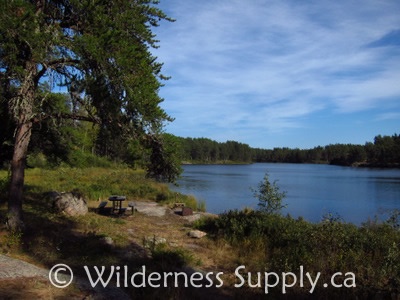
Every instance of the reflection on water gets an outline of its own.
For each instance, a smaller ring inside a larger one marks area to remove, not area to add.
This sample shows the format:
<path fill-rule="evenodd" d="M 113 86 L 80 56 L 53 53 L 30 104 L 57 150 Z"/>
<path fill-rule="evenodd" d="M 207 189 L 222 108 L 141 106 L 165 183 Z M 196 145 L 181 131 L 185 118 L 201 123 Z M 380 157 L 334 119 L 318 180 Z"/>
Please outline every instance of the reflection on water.
<path fill-rule="evenodd" d="M 270 175 L 270 181 L 276 180 L 281 190 L 287 192 L 287 196 L 283 201 L 289 205 L 282 213 L 289 213 L 294 217 L 302 216 L 306 219 L 314 222 L 319 221 L 325 213 L 338 213 L 345 221 L 360 224 L 369 218 L 373 219 L 377 215 L 392 209 L 400 209 L 400 169 L 377 169 L 357 168 L 323 165 L 297 164 L 264 164 L 258 163 L 250 165 L 185 165 L 183 176 L 178 182 L 179 186 L 173 188 L 183 193 L 195 195 L 199 199 L 205 201 L 207 210 L 213 213 L 220 213 L 232 209 L 241 209 L 245 207 L 257 208 L 257 200 L 253 197 L 251 188 L 256 188 L 266 172 Z"/>

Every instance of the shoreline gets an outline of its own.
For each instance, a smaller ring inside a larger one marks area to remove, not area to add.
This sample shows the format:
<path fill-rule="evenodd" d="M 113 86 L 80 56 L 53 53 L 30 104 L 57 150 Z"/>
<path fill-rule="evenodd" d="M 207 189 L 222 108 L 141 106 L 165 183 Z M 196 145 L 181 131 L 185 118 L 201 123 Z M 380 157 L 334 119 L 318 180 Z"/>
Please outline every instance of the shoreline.
<path fill-rule="evenodd" d="M 302 164 L 323 165 L 327 165 L 338 166 L 358 168 L 384 169 L 400 169 L 400 163 L 375 163 L 357 162 L 350 164 L 331 163 L 318 161 L 319 162 L 287 162 L 267 161 L 239 162 L 235 162 L 231 161 L 223 162 L 219 161 L 215 162 L 204 162 L 198 161 L 192 162 L 188 161 L 181 162 L 181 166 L 190 165 L 250 165 L 258 163 L 282 164 Z"/>

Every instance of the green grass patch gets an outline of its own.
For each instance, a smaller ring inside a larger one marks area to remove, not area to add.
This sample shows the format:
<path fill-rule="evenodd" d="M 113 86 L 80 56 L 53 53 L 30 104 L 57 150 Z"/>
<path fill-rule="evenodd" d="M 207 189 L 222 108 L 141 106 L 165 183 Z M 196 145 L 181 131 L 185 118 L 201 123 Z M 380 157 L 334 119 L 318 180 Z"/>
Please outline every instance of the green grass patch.
<path fill-rule="evenodd" d="M 111 195 L 124 195 L 133 200 L 151 200 L 166 203 L 171 203 L 177 200 L 186 202 L 195 208 L 197 205 L 196 199 L 192 196 L 188 196 L 173 192 L 169 189 L 168 185 L 146 178 L 144 170 L 136 170 L 121 167 L 112 169 L 95 167 L 87 168 L 79 168 L 62 167 L 55 169 L 27 169 L 25 175 L 25 194 L 42 194 L 51 191 L 56 191 L 60 192 L 77 190 L 89 200 L 107 199 Z M 8 172 L 4 170 L 0 172 L 0 194 L 5 201 L 8 184 Z"/>

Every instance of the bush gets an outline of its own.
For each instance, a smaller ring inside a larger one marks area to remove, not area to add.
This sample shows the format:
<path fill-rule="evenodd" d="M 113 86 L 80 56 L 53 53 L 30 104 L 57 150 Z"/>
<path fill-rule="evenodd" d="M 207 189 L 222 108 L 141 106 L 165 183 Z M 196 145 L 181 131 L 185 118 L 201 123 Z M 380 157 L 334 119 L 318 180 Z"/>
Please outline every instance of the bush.
<path fill-rule="evenodd" d="M 315 224 L 299 219 L 266 213 L 261 211 L 244 211 L 234 210 L 222 214 L 217 218 L 211 218 L 197 222 L 196 227 L 209 233 L 216 240 L 221 239 L 229 242 L 237 256 L 239 262 L 252 271 L 272 270 L 276 272 L 292 272 L 298 270 L 300 266 L 312 273 L 321 272 L 321 281 L 326 280 L 336 272 L 351 272 L 356 274 L 357 284 L 357 290 L 352 291 L 364 296 L 379 289 L 385 297 L 397 292 L 400 281 L 400 231 L 390 224 L 367 223 L 359 227 L 349 223 L 344 223 L 341 219 L 334 215 L 325 216 L 324 220 Z M 328 294 L 336 292 L 329 288 L 318 292 Z"/>
<path fill-rule="evenodd" d="M 266 213 L 271 214 L 279 213 L 281 209 L 286 207 L 286 205 L 282 204 L 282 199 L 286 196 L 286 192 L 281 192 L 276 180 L 272 184 L 269 180 L 269 176 L 266 172 L 263 181 L 259 182 L 258 189 L 253 189 L 253 193 L 254 197 L 258 199 L 258 204 L 259 210 Z"/>
<path fill-rule="evenodd" d="M 48 168 L 49 166 L 49 164 L 46 157 L 43 153 L 39 152 L 40 153 L 33 153 L 28 155 L 27 160 L 27 165 L 30 167 L 44 168 Z"/>
<path fill-rule="evenodd" d="M 115 167 L 115 164 L 109 160 L 107 158 L 95 155 L 91 153 L 80 151 L 72 151 L 68 157 L 68 164 L 72 167 L 84 168 L 91 167 L 97 167 L 108 168 Z"/>
<path fill-rule="evenodd" d="M 8 196 L 9 187 L 10 179 L 10 177 L 8 173 L 7 176 L 3 178 L 0 178 L 0 203 L 4 201 L 5 202 Z"/>

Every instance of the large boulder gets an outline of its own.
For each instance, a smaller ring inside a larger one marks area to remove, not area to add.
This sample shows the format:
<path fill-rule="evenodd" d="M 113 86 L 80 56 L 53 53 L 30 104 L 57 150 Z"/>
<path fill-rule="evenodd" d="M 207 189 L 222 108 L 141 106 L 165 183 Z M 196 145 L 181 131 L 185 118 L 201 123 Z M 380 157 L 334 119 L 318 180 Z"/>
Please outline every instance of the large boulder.
<path fill-rule="evenodd" d="M 57 212 L 61 212 L 67 214 L 65 215 L 74 216 L 85 215 L 88 211 L 88 207 L 86 202 L 80 194 L 75 192 L 65 192 L 61 193 L 57 192 L 50 192 L 50 196 L 53 202 L 53 207 Z"/>

